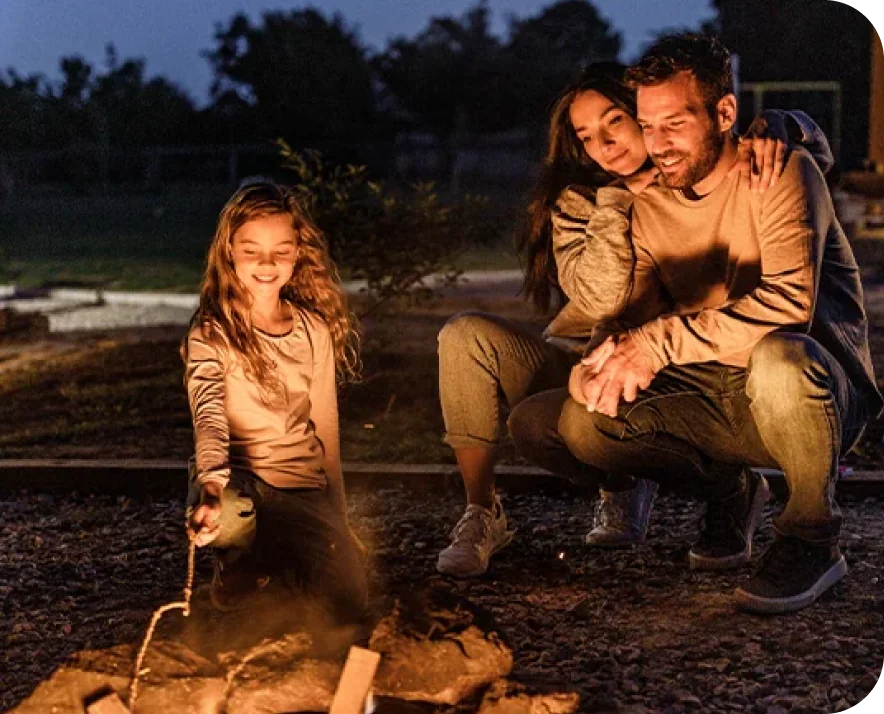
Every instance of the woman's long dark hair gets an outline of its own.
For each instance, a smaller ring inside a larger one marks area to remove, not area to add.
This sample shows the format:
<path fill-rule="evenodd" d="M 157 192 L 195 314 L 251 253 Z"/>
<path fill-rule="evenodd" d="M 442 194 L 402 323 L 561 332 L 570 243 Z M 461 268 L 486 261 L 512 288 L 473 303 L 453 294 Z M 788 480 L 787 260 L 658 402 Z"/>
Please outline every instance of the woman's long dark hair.
<path fill-rule="evenodd" d="M 636 117 L 635 92 L 625 84 L 626 66 L 613 62 L 593 63 L 585 68 L 577 78 L 563 90 L 551 106 L 546 154 L 539 178 L 534 188 L 524 229 L 517 239 L 517 251 L 526 268 L 521 293 L 543 312 L 548 311 L 554 297 L 559 307 L 564 301 L 564 295 L 559 285 L 553 252 L 551 224 L 551 211 L 561 191 L 570 184 L 577 184 L 593 190 L 610 182 L 614 178 L 590 158 L 578 139 L 570 122 L 569 109 L 575 98 L 585 91 L 597 91 L 632 117 Z"/>

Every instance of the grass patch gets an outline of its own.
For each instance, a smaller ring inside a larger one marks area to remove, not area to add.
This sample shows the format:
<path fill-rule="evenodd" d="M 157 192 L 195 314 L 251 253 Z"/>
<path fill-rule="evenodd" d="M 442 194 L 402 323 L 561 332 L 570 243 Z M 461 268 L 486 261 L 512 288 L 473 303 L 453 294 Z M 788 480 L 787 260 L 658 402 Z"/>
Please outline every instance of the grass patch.
<path fill-rule="evenodd" d="M 229 194 L 227 186 L 184 186 L 154 194 L 65 195 L 50 193 L 17 195 L 14 200 L 0 201 L 0 283 L 14 283 L 22 287 L 46 285 L 80 285 L 119 290 L 144 290 L 178 292 L 196 292 L 199 286 L 205 254 L 214 231 L 218 214 Z M 461 270 L 511 269 L 519 266 L 508 239 L 470 249 L 456 261 Z M 511 211 L 509 205 L 494 205 L 495 221 Z"/>
<path fill-rule="evenodd" d="M 24 195 L 0 204 L 0 282 L 13 282 L 26 287 L 49 283 L 100 285 L 108 288 L 192 291 L 198 284 L 204 258 L 220 209 L 227 197 L 227 189 L 217 188 L 189 188 L 158 194 L 115 194 L 104 196 Z"/>
<path fill-rule="evenodd" d="M 510 242 L 503 242 L 495 245 L 485 246 L 474 246 L 470 248 L 455 261 L 458 268 L 464 271 L 492 271 L 515 270 L 520 269 L 519 260 L 514 247 Z"/>

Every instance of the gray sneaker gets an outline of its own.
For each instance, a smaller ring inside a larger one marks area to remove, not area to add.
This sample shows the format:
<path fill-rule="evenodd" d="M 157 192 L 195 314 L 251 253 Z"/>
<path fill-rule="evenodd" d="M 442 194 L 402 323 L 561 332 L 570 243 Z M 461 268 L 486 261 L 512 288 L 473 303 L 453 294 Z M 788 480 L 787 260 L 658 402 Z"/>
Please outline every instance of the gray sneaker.
<path fill-rule="evenodd" d="M 472 577 L 486 573 L 491 556 L 509 544 L 515 531 L 507 530 L 507 520 L 499 500 L 497 497 L 491 510 L 475 504 L 468 505 L 463 515 L 451 533 L 452 543 L 438 555 L 437 570 L 441 573 L 457 577 Z"/>
<path fill-rule="evenodd" d="M 602 489 L 595 509 L 593 529 L 585 536 L 585 543 L 590 546 L 614 548 L 630 546 L 643 543 L 646 536 L 651 508 L 658 486 L 655 482 L 643 479 L 637 479 L 635 487 L 627 491 L 611 492 Z"/>

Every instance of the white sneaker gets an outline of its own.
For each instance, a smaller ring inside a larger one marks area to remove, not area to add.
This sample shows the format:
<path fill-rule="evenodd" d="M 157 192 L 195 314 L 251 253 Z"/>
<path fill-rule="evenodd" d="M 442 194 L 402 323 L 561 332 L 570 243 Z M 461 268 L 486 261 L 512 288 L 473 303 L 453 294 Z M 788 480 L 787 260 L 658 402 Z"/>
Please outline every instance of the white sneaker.
<path fill-rule="evenodd" d="M 613 548 L 630 546 L 643 543 L 646 536 L 651 508 L 657 489 L 657 483 L 643 479 L 637 479 L 635 487 L 627 491 L 611 492 L 601 489 L 599 499 L 596 505 L 593 528 L 585 537 L 585 543 L 592 546 Z"/>
<path fill-rule="evenodd" d="M 463 515 L 451 533 L 452 543 L 438 555 L 437 570 L 441 573 L 457 577 L 472 577 L 486 573 L 491 556 L 509 544 L 515 532 L 507 530 L 507 520 L 499 500 L 495 497 L 494 507 L 490 510 L 476 504 L 468 505 Z"/>

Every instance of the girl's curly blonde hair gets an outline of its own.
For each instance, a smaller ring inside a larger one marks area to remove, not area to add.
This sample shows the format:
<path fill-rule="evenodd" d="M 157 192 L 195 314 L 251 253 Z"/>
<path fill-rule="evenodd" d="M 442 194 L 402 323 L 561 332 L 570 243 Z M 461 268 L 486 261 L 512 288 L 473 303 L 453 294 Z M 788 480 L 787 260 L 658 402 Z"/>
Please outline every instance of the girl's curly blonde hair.
<path fill-rule="evenodd" d="M 206 266 L 201 286 L 199 306 L 193 320 L 202 327 L 207 339 L 217 339 L 217 332 L 245 362 L 245 369 L 260 385 L 273 391 L 278 387 L 273 361 L 262 350 L 262 341 L 255 339 L 250 317 L 250 295 L 235 273 L 232 247 L 234 235 L 246 222 L 267 216 L 288 215 L 297 236 L 297 257 L 291 278 L 281 290 L 280 297 L 296 306 L 316 314 L 324 320 L 330 332 L 338 381 L 354 381 L 358 379 L 360 366 L 355 318 L 348 308 L 347 297 L 342 287 L 337 269 L 330 257 L 327 244 L 321 232 L 307 214 L 292 191 L 267 179 L 260 179 L 241 186 L 227 202 L 220 213 L 214 237 L 208 251 Z"/>

